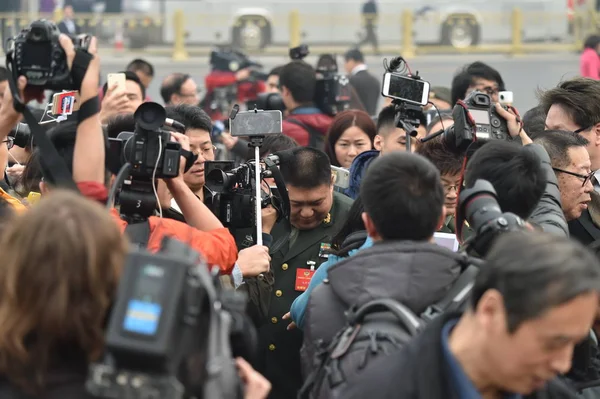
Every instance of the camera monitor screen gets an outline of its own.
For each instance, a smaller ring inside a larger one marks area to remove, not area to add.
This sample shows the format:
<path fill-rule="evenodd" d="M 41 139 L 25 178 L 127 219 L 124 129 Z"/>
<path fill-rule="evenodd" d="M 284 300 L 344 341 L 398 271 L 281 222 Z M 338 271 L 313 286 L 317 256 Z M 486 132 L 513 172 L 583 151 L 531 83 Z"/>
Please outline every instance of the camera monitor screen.
<path fill-rule="evenodd" d="M 27 59 L 26 62 L 29 65 L 35 66 L 44 69 L 50 68 L 50 64 L 52 60 L 52 48 L 48 42 L 43 42 L 39 43 L 28 43 L 24 46 L 23 51 Z"/>
<path fill-rule="evenodd" d="M 469 108 L 469 112 L 475 121 L 476 124 L 490 124 L 490 119 L 488 110 L 470 109 Z"/>
<path fill-rule="evenodd" d="M 123 329 L 128 332 L 138 334 L 149 336 L 154 336 L 157 332 L 162 311 L 161 305 L 165 283 L 164 278 L 166 273 L 163 267 L 151 265 L 145 265 L 140 270 L 134 290 L 133 294 L 128 304 L 123 324 Z"/>

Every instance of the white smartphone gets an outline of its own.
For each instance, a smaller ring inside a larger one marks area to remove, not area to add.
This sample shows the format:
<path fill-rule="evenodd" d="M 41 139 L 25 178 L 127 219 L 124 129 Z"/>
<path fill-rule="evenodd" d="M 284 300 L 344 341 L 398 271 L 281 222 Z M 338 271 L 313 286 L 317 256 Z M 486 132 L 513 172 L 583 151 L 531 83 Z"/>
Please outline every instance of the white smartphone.
<path fill-rule="evenodd" d="M 350 173 L 347 169 L 335 166 L 331 166 L 331 171 L 334 178 L 334 186 L 344 189 L 349 188 Z"/>
<path fill-rule="evenodd" d="M 501 91 L 503 92 L 499 92 L 499 103 L 502 105 L 512 105 L 513 101 L 513 92 L 509 91 Z"/>
<path fill-rule="evenodd" d="M 124 90 L 125 89 L 126 81 L 126 77 L 124 73 L 111 73 L 107 75 L 107 81 L 108 87 L 109 89 L 115 86 L 116 85 L 120 90 Z"/>
<path fill-rule="evenodd" d="M 401 100 L 407 102 L 424 106 L 428 103 L 429 99 L 430 83 L 422 80 L 418 80 L 408 76 L 388 72 L 384 74 L 383 80 L 382 93 L 383 96 Z"/>

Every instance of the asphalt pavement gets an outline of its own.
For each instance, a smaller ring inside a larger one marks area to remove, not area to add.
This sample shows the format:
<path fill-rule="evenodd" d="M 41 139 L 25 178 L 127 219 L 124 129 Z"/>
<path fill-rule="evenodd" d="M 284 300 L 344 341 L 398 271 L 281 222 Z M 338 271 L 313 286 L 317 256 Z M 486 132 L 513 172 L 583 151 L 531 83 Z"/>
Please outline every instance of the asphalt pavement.
<path fill-rule="evenodd" d="M 432 86 L 445 86 L 450 87 L 453 75 L 464 65 L 479 60 L 492 66 L 500 72 L 505 82 L 506 88 L 514 93 L 515 105 L 522 114 L 527 110 L 537 105 L 537 91 L 555 86 L 558 82 L 578 75 L 579 55 L 575 53 L 553 53 L 517 56 L 495 55 L 425 55 L 409 60 L 409 65 L 413 71 L 418 71 L 422 78 L 430 82 Z M 148 56 L 146 59 L 155 65 L 156 75 L 148 94 L 154 100 L 162 104 L 159 91 L 162 80 L 172 72 L 188 73 L 195 78 L 199 86 L 203 86 L 204 78 L 209 72 L 208 57 L 195 57 L 183 62 L 175 62 L 167 57 Z M 102 76 L 122 70 L 131 59 L 139 56 L 144 57 L 143 53 L 134 55 L 126 52 L 116 56 L 112 53 L 102 54 Z M 397 54 L 388 54 L 381 56 L 368 56 L 366 61 L 370 69 L 379 78 L 384 73 L 383 62 L 384 57 L 390 59 Z M 288 58 L 283 56 L 260 56 L 253 59 L 263 64 L 265 71 L 288 62 Z M 316 62 L 316 56 L 309 56 L 306 60 L 314 66 Z M 339 65 L 343 65 L 343 60 L 338 56 Z"/>

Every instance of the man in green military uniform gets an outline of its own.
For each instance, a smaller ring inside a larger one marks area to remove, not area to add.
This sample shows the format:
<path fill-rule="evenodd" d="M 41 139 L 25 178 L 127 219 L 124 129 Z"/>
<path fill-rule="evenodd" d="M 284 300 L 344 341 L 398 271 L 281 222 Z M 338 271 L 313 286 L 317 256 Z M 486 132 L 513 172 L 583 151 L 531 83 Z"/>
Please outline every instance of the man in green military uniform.
<path fill-rule="evenodd" d="M 349 209 L 352 203 L 351 199 L 339 193 L 334 193 L 329 159 L 324 152 L 311 148 L 299 147 L 291 150 L 290 159 L 281 159 L 280 169 L 289 192 L 291 212 L 290 219 L 292 227 L 288 242 L 279 250 L 271 255 L 271 268 L 269 272 L 256 278 L 246 279 L 242 287 L 248 291 L 250 298 L 249 313 L 257 324 L 259 340 L 256 369 L 272 383 L 273 387 L 269 398 L 280 399 L 294 398 L 302 383 L 299 352 L 302 344 L 302 332 L 297 329 L 288 331 L 286 322 L 282 318 L 289 310 L 296 297 L 305 291 L 315 270 L 327 259 L 329 246 L 332 238 L 344 223 Z M 274 240 L 284 233 L 281 225 L 276 225 L 272 233 Z"/>

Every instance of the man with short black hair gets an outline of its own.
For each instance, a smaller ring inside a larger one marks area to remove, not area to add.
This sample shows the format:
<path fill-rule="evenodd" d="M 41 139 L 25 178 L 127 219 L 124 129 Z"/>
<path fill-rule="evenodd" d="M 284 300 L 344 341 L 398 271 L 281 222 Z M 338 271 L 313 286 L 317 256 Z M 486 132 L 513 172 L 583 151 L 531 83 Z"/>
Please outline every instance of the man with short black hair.
<path fill-rule="evenodd" d="M 124 71 L 125 77 L 125 87 L 117 87 L 119 86 L 108 87 L 108 82 L 103 85 L 102 92 L 103 96 L 101 106 L 100 119 L 103 124 L 107 124 L 108 120 L 116 115 L 134 113 L 140 105 L 144 102 L 146 95 L 146 89 L 139 78 L 134 72 L 128 71 Z"/>
<path fill-rule="evenodd" d="M 331 239 L 344 223 L 352 202 L 349 198 L 334 191 L 329 158 L 324 152 L 313 148 L 303 147 L 296 147 L 278 154 L 280 158 L 280 170 L 288 190 L 291 211 L 290 220 L 292 229 L 290 233 L 285 231 L 283 224 L 276 225 L 271 234 L 276 242 L 285 234 L 289 233 L 289 240 L 283 247 L 270 254 L 272 259 L 270 271 L 264 274 L 264 278 L 250 278 L 241 286 L 248 291 L 250 299 L 249 312 L 258 326 L 259 346 L 257 368 L 273 384 L 272 399 L 287 399 L 295 397 L 302 383 L 299 352 L 302 341 L 302 334 L 300 330 L 287 331 L 287 323 L 281 319 L 289 310 L 296 297 L 306 290 L 312 276 L 312 272 L 326 260 Z"/>
<path fill-rule="evenodd" d="M 165 78 L 161 84 L 160 93 L 165 105 L 170 106 L 184 104 L 198 106 L 200 100 L 198 87 L 195 81 L 190 75 L 181 73 L 172 73 Z"/>
<path fill-rule="evenodd" d="M 588 141 L 581 135 L 566 131 L 546 131 L 535 140 L 543 146 L 549 154 L 553 169 L 558 181 L 558 185 L 561 196 L 561 204 L 565 219 L 569 222 L 569 233 L 576 239 L 586 244 L 590 243 L 600 236 L 600 230 L 598 226 L 598 216 L 595 208 L 589 206 L 595 200 L 596 204 L 600 203 L 600 196 L 593 189 L 591 166 L 589 155 L 586 149 Z"/>
<path fill-rule="evenodd" d="M 199 107 L 186 104 L 181 104 L 176 106 L 166 108 L 167 113 L 167 117 L 175 120 L 181 123 L 186 127 L 185 134 L 189 138 L 191 151 L 198 156 L 194 164 L 184 175 L 184 180 L 187 185 L 201 201 L 205 201 L 207 193 L 205 186 L 205 182 L 204 161 L 213 161 L 215 157 L 215 148 L 212 142 L 210 133 L 212 129 L 212 123 L 208 115 Z M 175 202 L 174 208 L 178 209 Z"/>
<path fill-rule="evenodd" d="M 280 92 L 279 85 L 279 77 L 283 68 L 283 66 L 278 66 L 274 68 L 269 72 L 266 82 L 266 91 L 270 93 L 278 93 Z"/>
<path fill-rule="evenodd" d="M 127 65 L 126 71 L 134 72 L 138 77 L 144 86 L 147 91 L 154 77 L 154 67 L 148 61 L 141 59 L 135 59 Z"/>
<path fill-rule="evenodd" d="M 546 177 L 539 158 L 530 148 L 521 146 L 515 143 L 500 141 L 490 141 L 477 150 L 468 163 L 465 171 L 464 182 L 466 187 L 471 187 L 478 180 L 485 180 L 491 183 L 497 194 L 500 209 L 504 212 L 511 212 L 526 220 L 530 217 L 541 199 L 547 184 Z"/>
<path fill-rule="evenodd" d="M 463 154 L 452 152 L 444 143 L 440 136 L 437 138 L 420 144 L 416 152 L 424 157 L 434 164 L 440 173 L 442 185 L 444 189 L 445 199 L 444 205 L 446 209 L 446 217 L 443 226 L 437 231 L 447 233 L 455 233 L 456 230 L 454 218 L 458 200 L 458 193 L 460 189 L 462 167 L 464 158 Z"/>
<path fill-rule="evenodd" d="M 302 352 L 303 372 L 310 371 L 319 348 L 325 347 L 346 323 L 346 311 L 351 307 L 358 308 L 374 299 L 390 298 L 403 304 L 417 314 L 421 314 L 427 307 L 442 299 L 460 273 L 461 268 L 453 252 L 431 242 L 435 232 L 443 225 L 445 218 L 445 197 L 438 170 L 431 162 L 419 155 L 403 152 L 396 152 L 377 158 L 368 169 L 361 185 L 360 197 L 364 205 L 363 220 L 367 234 L 374 242 L 374 246 L 362 250 L 328 269 L 328 279 L 312 291 L 304 318 L 304 344 Z"/>
<path fill-rule="evenodd" d="M 376 77 L 369 73 L 363 54 L 359 49 L 352 49 L 345 53 L 345 62 L 344 67 L 347 74 L 350 78 L 350 83 L 356 91 L 361 102 L 365 108 L 366 112 L 370 115 L 375 115 L 381 94 L 381 84 Z"/>
<path fill-rule="evenodd" d="M 372 161 L 377 157 L 395 151 L 406 151 L 406 132 L 402 129 L 397 127 L 396 122 L 396 116 L 397 112 L 394 105 L 390 105 L 381 110 L 377 119 L 377 134 L 374 140 L 374 150 L 365 151 L 360 154 L 354 159 L 350 168 L 350 183 L 346 193 L 349 197 L 355 199 L 358 195 L 359 190 L 362 177 Z M 417 145 L 417 138 L 411 136 L 411 151 L 415 152 Z M 421 123 L 425 123 L 424 114 Z"/>
<path fill-rule="evenodd" d="M 320 109 L 315 106 L 314 101 L 316 86 L 316 73 L 312 66 L 303 61 L 296 60 L 285 65 L 281 71 L 279 78 L 279 85 L 283 101 L 288 111 L 288 115 L 282 124 L 283 134 L 295 139 L 300 146 L 309 146 L 324 150 L 324 138 L 332 121 L 332 117 L 323 113 Z"/>
<path fill-rule="evenodd" d="M 471 92 L 476 90 L 488 94 L 493 102 L 497 103 L 499 100 L 499 92 L 505 90 L 505 84 L 499 72 L 490 66 L 480 61 L 477 61 L 465 66 L 455 74 L 452 83 L 451 91 L 452 99 L 452 104 L 456 104 L 457 101 L 465 99 Z"/>
<path fill-rule="evenodd" d="M 579 134 L 585 138 L 589 143 L 587 148 L 594 171 L 600 170 L 600 82 L 592 79 L 578 77 L 562 82 L 556 87 L 543 93 L 540 98 L 540 104 L 547 116 L 545 121 L 546 129 L 571 131 Z"/>
<path fill-rule="evenodd" d="M 488 255 L 485 267 L 481 268 L 474 284 L 468 309 L 463 314 L 451 313 L 439 315 L 408 345 L 401 350 L 376 360 L 339 396 L 348 399 L 371 397 L 381 399 L 402 398 L 411 399 L 482 398 L 501 398 L 558 399 L 575 398 L 574 393 L 556 378 L 570 370 L 573 347 L 587 337 L 597 315 L 600 285 L 600 265 L 593 255 L 580 244 L 566 238 L 538 232 L 510 232 L 500 237 Z"/>

